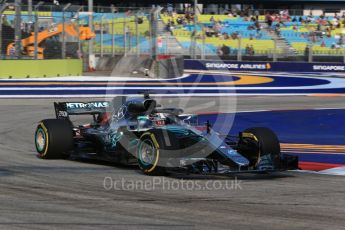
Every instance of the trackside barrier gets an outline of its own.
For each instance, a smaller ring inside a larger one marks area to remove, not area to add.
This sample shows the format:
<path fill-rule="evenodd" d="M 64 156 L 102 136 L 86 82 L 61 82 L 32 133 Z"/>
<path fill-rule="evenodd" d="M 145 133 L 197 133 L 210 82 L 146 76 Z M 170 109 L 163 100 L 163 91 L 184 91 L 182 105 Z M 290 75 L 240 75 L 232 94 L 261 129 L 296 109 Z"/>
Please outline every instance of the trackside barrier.
<path fill-rule="evenodd" d="M 242 71 L 261 71 L 284 72 L 332 72 L 345 73 L 345 64 L 333 63 L 307 63 L 285 62 L 245 62 L 229 61 L 197 60 L 185 60 L 184 65 L 186 70 L 219 70 Z"/>
<path fill-rule="evenodd" d="M 73 76 L 82 76 L 82 60 L 78 59 L 63 59 L 61 60 L 0 60 L 0 78 L 6 79 L 10 78 L 27 78 L 50 77 Z"/>

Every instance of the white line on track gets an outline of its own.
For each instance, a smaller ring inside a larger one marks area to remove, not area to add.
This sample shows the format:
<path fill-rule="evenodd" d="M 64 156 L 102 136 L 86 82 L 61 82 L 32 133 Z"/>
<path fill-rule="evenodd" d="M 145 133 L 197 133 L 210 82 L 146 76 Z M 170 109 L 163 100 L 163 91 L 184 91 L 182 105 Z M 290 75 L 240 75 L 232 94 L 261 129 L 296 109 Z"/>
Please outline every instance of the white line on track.
<path fill-rule="evenodd" d="M 172 97 L 176 96 L 181 97 L 195 97 L 193 96 L 202 97 L 216 97 L 229 96 L 234 97 L 241 96 L 239 97 L 252 96 L 303 96 L 307 96 L 312 95 L 307 93 L 292 94 L 287 93 L 281 94 L 257 93 L 253 94 L 253 93 L 248 94 L 246 93 L 242 94 L 238 93 L 223 93 L 219 94 L 211 93 L 196 93 L 194 94 L 155 94 L 155 96 L 164 97 Z M 116 96 L 122 96 L 126 95 L 130 96 L 134 96 L 136 94 L 108 94 L 104 95 L 94 94 L 82 94 L 78 95 L 74 94 L 70 94 L 72 95 L 0 95 L 0 98 L 53 98 L 51 99 L 58 98 L 112 98 Z M 137 96 L 141 96 L 139 95 L 137 94 Z"/>

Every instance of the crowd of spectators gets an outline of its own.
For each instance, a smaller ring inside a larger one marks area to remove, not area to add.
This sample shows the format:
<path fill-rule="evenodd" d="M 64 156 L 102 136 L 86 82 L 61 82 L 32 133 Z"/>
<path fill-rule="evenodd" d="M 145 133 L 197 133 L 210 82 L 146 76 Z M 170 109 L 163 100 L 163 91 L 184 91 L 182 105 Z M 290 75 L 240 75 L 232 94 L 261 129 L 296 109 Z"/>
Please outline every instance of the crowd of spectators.
<path fill-rule="evenodd" d="M 327 47 L 326 42 L 323 40 L 326 38 L 334 38 L 338 41 L 333 43 L 329 48 L 336 49 L 341 48 L 345 48 L 344 39 L 344 34 L 339 34 L 335 35 L 331 32 L 337 29 L 345 28 L 345 12 L 341 15 L 335 13 L 334 16 L 328 16 L 324 13 L 318 16 L 314 16 L 311 11 L 309 15 L 305 16 L 290 16 L 288 10 L 285 10 L 278 13 L 266 13 L 265 17 L 265 21 L 269 29 L 274 30 L 279 37 L 281 34 L 281 28 L 286 26 L 287 22 L 294 22 L 299 24 L 292 27 L 293 31 L 299 32 L 300 28 L 307 28 L 309 32 L 300 32 L 299 35 L 302 39 L 305 38 L 308 42 L 313 43 L 320 43 L 321 41 L 320 47 Z"/>
<path fill-rule="evenodd" d="M 204 30 L 206 37 L 217 37 L 221 39 L 238 39 L 239 35 L 239 32 L 233 32 L 230 34 L 226 32 L 222 32 L 222 29 L 230 26 L 227 21 L 224 22 L 220 20 L 216 20 L 212 15 L 209 20 L 210 24 L 204 28 Z M 165 15 L 170 17 L 166 26 L 168 31 L 172 31 L 176 26 L 180 25 L 184 26 L 194 22 L 194 13 L 192 7 L 187 7 L 183 15 L 178 14 L 174 11 L 172 7 L 168 7 L 168 8 L 164 13 Z M 259 39 L 263 36 L 260 32 L 262 29 L 258 20 L 259 18 L 259 12 L 255 11 L 252 15 L 248 13 L 250 11 L 245 10 L 241 11 L 236 11 L 227 13 L 228 17 L 236 17 L 243 18 L 244 21 L 250 21 L 254 23 L 248 26 L 248 30 L 252 30 L 257 32 L 250 36 L 252 41 L 254 39 Z"/>
<path fill-rule="evenodd" d="M 334 49 L 345 48 L 344 34 L 338 31 L 334 32 L 335 29 L 345 28 L 345 13 L 339 14 L 335 13 L 332 17 L 325 14 L 315 16 L 311 13 L 306 16 L 300 16 L 290 15 L 289 10 L 287 9 L 279 11 L 268 11 L 260 12 L 257 10 L 246 9 L 231 11 L 224 13 L 231 18 L 237 18 L 247 22 L 253 22 L 247 26 L 245 38 L 249 38 L 249 40 L 260 40 L 264 35 L 262 22 L 265 22 L 265 27 L 279 36 L 283 36 L 282 31 L 291 29 L 296 32 L 296 36 L 300 36 L 303 42 L 317 43 L 322 47 L 328 47 Z M 221 40 L 235 40 L 241 37 L 243 30 L 228 30 L 231 26 L 230 21 L 226 20 L 224 21 L 218 20 L 216 16 L 210 15 L 209 22 L 198 28 L 199 32 L 203 30 L 203 33 L 192 34 L 192 36 L 205 37 L 212 37 L 219 38 L 221 44 Z M 184 13 L 184 15 L 178 14 L 172 8 L 168 9 L 166 13 L 171 17 L 167 26 L 171 32 L 178 24 L 184 26 L 193 23 L 194 17 L 194 13 L 192 7 L 187 7 Z M 230 48 L 223 44 L 217 48 L 217 52 L 220 54 L 226 55 L 231 52 Z M 250 55 L 254 55 L 255 53 L 253 46 L 246 45 L 245 50 L 245 54 Z M 326 39 L 330 37 L 330 41 Z"/>

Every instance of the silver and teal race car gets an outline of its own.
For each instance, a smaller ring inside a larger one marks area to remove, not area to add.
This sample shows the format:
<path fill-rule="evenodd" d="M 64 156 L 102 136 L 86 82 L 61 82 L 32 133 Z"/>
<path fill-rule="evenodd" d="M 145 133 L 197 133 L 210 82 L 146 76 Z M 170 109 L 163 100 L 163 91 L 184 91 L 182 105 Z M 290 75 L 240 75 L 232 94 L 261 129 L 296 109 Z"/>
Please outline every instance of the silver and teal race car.
<path fill-rule="evenodd" d="M 235 137 L 220 134 L 213 130 L 210 123 L 198 124 L 197 115 L 183 114 L 183 109 L 173 108 L 162 108 L 157 102 L 146 93 L 143 97 L 134 98 L 116 97 L 110 102 L 106 101 L 84 102 L 64 102 L 54 103 L 56 118 L 39 121 L 35 134 L 35 145 L 39 157 L 43 159 L 59 159 L 71 157 L 85 157 L 93 159 L 99 159 L 124 164 L 137 164 L 145 175 L 163 175 L 170 172 L 181 172 L 201 174 L 228 174 L 250 172 L 254 173 L 280 171 L 290 169 L 296 169 L 298 165 L 298 157 L 281 154 L 278 138 L 270 129 L 262 127 L 252 128 L 245 130 Z M 89 115 L 93 117 L 92 122 L 88 124 L 76 125 L 71 121 L 71 115 Z"/>

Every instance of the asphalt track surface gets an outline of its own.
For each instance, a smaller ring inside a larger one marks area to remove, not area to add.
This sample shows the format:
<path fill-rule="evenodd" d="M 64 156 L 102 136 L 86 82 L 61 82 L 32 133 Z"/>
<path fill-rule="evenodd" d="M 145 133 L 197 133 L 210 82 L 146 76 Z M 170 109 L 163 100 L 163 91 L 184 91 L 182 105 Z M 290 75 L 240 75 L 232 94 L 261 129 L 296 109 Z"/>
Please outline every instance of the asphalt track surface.
<path fill-rule="evenodd" d="M 149 177 L 142 175 L 136 167 L 127 167 L 99 162 L 76 160 L 52 160 L 46 161 L 36 158 L 33 141 L 33 133 L 38 121 L 45 118 L 53 117 L 52 100 L 8 100 L 0 100 L 1 115 L 0 123 L 0 229 L 344 229 L 345 223 L 345 177 L 291 172 L 286 172 L 274 175 L 237 175 L 237 188 L 234 183 L 235 177 L 197 177 L 174 175 L 167 177 Z M 274 109 L 337 108 L 345 108 L 344 97 L 242 97 L 237 100 L 237 111 Z M 187 106 L 187 112 L 195 112 L 208 98 L 193 98 Z M 163 100 L 167 103 L 185 103 L 172 98 Z M 207 109 L 227 112 L 228 107 L 214 108 Z M 127 181 L 125 185 L 120 184 L 123 179 Z M 109 188 L 113 184 L 115 188 Z"/>

